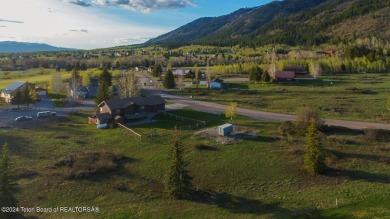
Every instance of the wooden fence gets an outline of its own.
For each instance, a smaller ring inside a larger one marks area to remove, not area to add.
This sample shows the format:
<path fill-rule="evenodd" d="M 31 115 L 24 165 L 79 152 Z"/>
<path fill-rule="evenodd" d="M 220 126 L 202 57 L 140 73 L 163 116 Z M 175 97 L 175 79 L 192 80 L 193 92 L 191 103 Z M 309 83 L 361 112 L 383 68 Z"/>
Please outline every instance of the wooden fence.
<path fill-rule="evenodd" d="M 120 128 L 121 128 L 122 132 L 127 133 L 131 133 L 133 135 L 137 136 L 137 140 L 138 138 L 141 142 L 142 140 L 142 135 L 127 127 L 119 123 L 118 124 Z"/>
<path fill-rule="evenodd" d="M 170 119 L 174 119 L 178 121 L 189 122 L 195 123 L 195 125 L 188 125 L 188 127 L 196 127 L 194 126 L 199 127 L 201 125 L 206 125 L 206 121 L 199 120 L 187 118 L 182 116 L 180 116 L 170 113 L 164 111 L 164 115 L 165 117 L 169 117 Z"/>

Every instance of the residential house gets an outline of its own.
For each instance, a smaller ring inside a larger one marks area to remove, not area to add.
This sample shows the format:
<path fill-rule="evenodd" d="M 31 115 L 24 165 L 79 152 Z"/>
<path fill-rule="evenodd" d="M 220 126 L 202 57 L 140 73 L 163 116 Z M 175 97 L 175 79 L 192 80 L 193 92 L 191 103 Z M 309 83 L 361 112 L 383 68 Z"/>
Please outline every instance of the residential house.
<path fill-rule="evenodd" d="M 21 81 L 17 81 L 15 82 L 14 82 L 10 85 L 4 90 L 1 91 L 1 97 L 4 98 L 5 102 L 10 103 L 13 97 L 18 90 L 23 90 L 27 85 L 31 90 L 35 90 L 35 84 L 33 84 L 26 82 Z"/>
<path fill-rule="evenodd" d="M 172 70 L 173 75 L 177 77 L 179 76 L 183 76 L 186 77 L 190 75 L 192 75 L 192 71 L 188 69 L 175 69 L 177 70 Z"/>
<path fill-rule="evenodd" d="M 98 105 L 99 113 L 94 116 L 96 120 L 96 124 L 111 123 L 116 122 L 119 120 L 125 121 L 129 121 L 140 120 L 146 118 L 150 113 L 154 113 L 165 110 L 165 100 L 161 96 L 154 95 L 146 97 L 136 97 L 126 98 L 120 99 L 115 97 L 109 100 L 104 101 Z"/>
<path fill-rule="evenodd" d="M 35 92 L 36 92 L 38 96 L 46 96 L 47 94 L 47 89 L 45 89 L 41 87 L 36 86 L 35 88 Z"/>
<path fill-rule="evenodd" d="M 275 79 L 278 81 L 291 81 L 295 80 L 295 76 L 296 76 L 294 71 L 276 71 L 275 74 Z"/>
<path fill-rule="evenodd" d="M 308 73 L 306 69 L 300 66 L 287 66 L 285 69 L 285 71 L 293 71 L 295 73 L 295 77 L 304 77 L 308 75 Z"/>

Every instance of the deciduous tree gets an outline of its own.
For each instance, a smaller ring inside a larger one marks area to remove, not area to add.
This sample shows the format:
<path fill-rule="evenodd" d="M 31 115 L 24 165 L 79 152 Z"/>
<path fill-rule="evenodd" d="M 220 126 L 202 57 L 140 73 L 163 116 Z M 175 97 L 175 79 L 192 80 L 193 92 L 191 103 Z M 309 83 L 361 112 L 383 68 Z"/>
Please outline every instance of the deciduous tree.
<path fill-rule="evenodd" d="M 124 74 L 118 79 L 119 94 L 121 98 L 136 97 L 141 95 L 141 89 L 138 78 L 136 76 L 134 73 L 126 73 L 128 74 Z"/>
<path fill-rule="evenodd" d="M 18 110 L 21 103 L 22 105 L 23 99 L 23 93 L 21 89 L 19 89 L 14 93 L 16 94 L 12 97 L 11 102 L 11 104 L 16 105 L 18 106 Z"/>
<path fill-rule="evenodd" d="M 51 77 L 50 86 L 53 92 L 55 92 L 59 97 L 59 93 L 64 89 L 64 85 L 62 79 L 62 73 L 60 71 L 56 71 Z"/>
<path fill-rule="evenodd" d="M 226 118 L 230 118 L 232 121 L 233 117 L 237 116 L 236 115 L 236 109 L 238 104 L 236 103 L 238 102 L 231 102 L 228 107 L 225 113 Z"/>

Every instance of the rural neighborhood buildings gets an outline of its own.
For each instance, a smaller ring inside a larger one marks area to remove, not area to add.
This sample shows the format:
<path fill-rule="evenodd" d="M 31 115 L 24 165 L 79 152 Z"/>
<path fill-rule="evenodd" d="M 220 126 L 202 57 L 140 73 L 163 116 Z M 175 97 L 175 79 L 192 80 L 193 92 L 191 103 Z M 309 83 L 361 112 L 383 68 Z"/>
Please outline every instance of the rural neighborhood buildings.
<path fill-rule="evenodd" d="M 137 97 L 125 98 L 121 99 L 115 97 L 109 100 L 104 101 L 98 105 L 99 113 L 91 117 L 94 121 L 94 123 L 99 124 L 123 123 L 125 122 L 143 119 L 147 117 L 152 113 L 156 113 L 165 110 L 165 100 L 161 96 L 155 95 L 145 97 Z"/>

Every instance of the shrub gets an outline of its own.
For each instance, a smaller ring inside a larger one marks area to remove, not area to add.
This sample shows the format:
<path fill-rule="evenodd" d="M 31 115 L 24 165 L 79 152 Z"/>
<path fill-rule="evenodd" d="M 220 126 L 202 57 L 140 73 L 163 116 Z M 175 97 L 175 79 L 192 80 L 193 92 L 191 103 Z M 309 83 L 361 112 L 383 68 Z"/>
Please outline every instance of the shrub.
<path fill-rule="evenodd" d="M 364 138 L 368 141 L 390 141 L 390 131 L 381 129 L 369 128 L 365 129 L 363 129 L 364 134 Z"/>
<path fill-rule="evenodd" d="M 294 123 L 290 121 L 285 121 L 280 125 L 278 129 L 278 133 L 284 138 L 289 138 L 294 135 L 296 134 L 296 128 Z"/>
<path fill-rule="evenodd" d="M 317 129 L 321 127 L 324 123 L 323 120 L 321 120 L 318 112 L 314 110 L 309 107 L 301 107 L 298 111 L 294 122 L 295 126 L 296 133 L 300 135 L 305 135 L 306 132 L 312 120 L 314 122 L 315 126 Z"/>
<path fill-rule="evenodd" d="M 107 152 L 81 152 L 72 154 L 60 159 L 55 165 L 59 167 L 64 166 L 71 168 L 68 172 L 67 178 L 77 178 L 75 179 L 84 178 L 89 178 L 95 175 L 115 171 L 118 166 L 116 162 L 119 160 L 117 155 Z"/>

